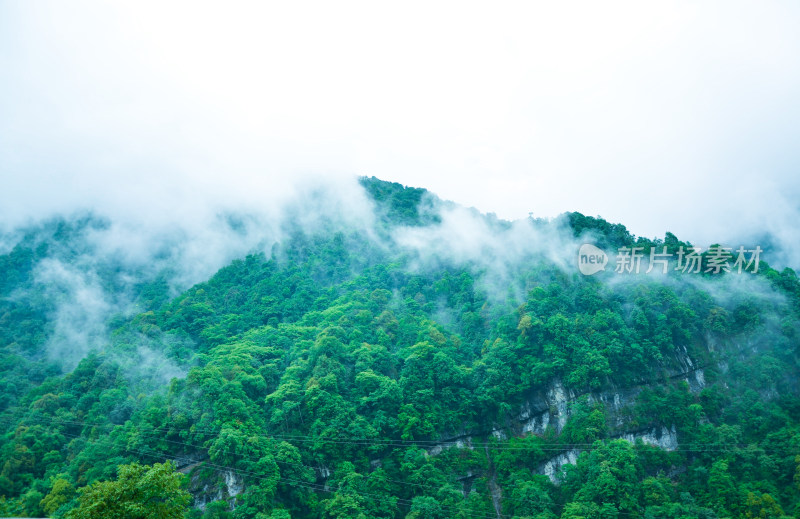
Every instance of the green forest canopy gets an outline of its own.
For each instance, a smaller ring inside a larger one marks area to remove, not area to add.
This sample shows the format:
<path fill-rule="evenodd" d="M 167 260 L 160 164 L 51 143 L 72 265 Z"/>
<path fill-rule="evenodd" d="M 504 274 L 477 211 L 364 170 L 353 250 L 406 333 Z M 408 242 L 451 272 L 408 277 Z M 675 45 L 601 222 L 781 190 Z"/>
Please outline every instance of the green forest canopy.
<path fill-rule="evenodd" d="M 174 295 L 167 271 L 154 275 L 130 273 L 135 312 L 109 314 L 105 342 L 68 369 L 46 353 L 54 332 L 53 314 L 60 303 L 35 283 L 36 267 L 47 259 L 68 262 L 91 251 L 82 237 L 107 223 L 95 216 L 54 220 L 29 229 L 12 251 L 0 257 L 0 515 L 92 517 L 80 511 L 152 472 L 171 484 L 163 494 L 148 497 L 153 507 L 175 504 L 186 517 L 400 518 L 537 517 L 541 518 L 778 517 L 800 514 L 800 408 L 797 365 L 800 284 L 793 270 L 776 271 L 765 263 L 743 283 L 732 274 L 689 278 L 679 273 L 616 283 L 611 276 L 589 277 L 531 253 L 507 269 L 507 294 L 499 298 L 488 282 L 485 261 L 420 261 L 417 253 L 389 241 L 396 228 L 436 228 L 449 206 L 424 191 L 371 179 L 361 181 L 377 208 L 375 236 L 342 226 L 314 230 L 289 226 L 280 244 L 232 262 L 206 281 Z M 557 230 L 575 239 L 590 236 L 599 246 L 688 247 L 669 233 L 663 241 L 633 237 L 624 226 L 571 212 L 553 221 L 531 220 L 530 226 Z M 112 261 L 93 266 L 106 291 L 116 291 L 125 267 Z M 644 440 L 651 431 L 665 431 L 678 442 L 666 449 Z M 479 215 L 499 235 L 513 231 L 506 222 Z M 160 365 L 171 365 L 179 376 L 161 376 Z M 141 367 L 144 353 L 159 360 Z"/>

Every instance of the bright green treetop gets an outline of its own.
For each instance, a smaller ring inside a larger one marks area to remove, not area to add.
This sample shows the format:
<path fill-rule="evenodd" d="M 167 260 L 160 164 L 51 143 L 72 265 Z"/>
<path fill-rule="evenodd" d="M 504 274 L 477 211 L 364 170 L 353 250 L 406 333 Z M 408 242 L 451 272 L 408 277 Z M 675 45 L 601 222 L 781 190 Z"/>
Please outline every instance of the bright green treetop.
<path fill-rule="evenodd" d="M 79 506 L 68 514 L 68 519 L 181 519 L 190 500 L 190 495 L 182 486 L 183 476 L 175 471 L 174 465 L 170 462 L 148 466 L 136 464 L 118 466 L 118 478 L 113 481 L 96 482 L 80 490 Z"/>

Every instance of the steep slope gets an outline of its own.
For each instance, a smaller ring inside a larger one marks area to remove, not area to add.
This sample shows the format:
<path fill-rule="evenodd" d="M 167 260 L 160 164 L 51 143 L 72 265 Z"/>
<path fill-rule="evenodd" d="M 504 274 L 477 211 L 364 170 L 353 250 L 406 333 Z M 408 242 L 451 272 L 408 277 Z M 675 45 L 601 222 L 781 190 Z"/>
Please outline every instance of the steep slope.
<path fill-rule="evenodd" d="M 73 368 L 51 354 L 69 316 L 42 279 L 42 268 L 55 259 L 80 271 L 88 229 L 106 225 L 95 218 L 51 223 L 32 230 L 2 260 L 2 426 L 5 431 L 0 449 L 0 513 L 65 513 L 76 503 L 60 480 L 75 488 L 112 476 L 120 463 L 172 460 L 187 474 L 196 509 L 189 516 L 280 517 L 459 517 L 778 516 L 795 512 L 800 496 L 794 479 L 800 453 L 797 347 L 800 285 L 792 270 L 777 272 L 762 262 L 758 273 L 620 275 L 610 270 L 591 277 L 580 274 L 575 264 L 578 245 L 586 240 L 605 248 L 640 246 L 643 253 L 690 246 L 669 234 L 662 240 L 635 239 L 623 226 L 572 212 L 552 221 L 506 222 L 442 201 L 427 192 L 369 178 L 360 182 L 370 199 L 373 218 L 365 222 L 331 219 L 304 226 L 300 213 L 282 223 L 280 240 L 227 265 L 207 280 L 175 295 L 171 291 L 171 265 L 144 274 L 110 257 L 93 271 L 97 286 L 110 293 L 127 293 L 123 311 L 110 311 L 101 330 L 78 338 L 85 349 Z"/>

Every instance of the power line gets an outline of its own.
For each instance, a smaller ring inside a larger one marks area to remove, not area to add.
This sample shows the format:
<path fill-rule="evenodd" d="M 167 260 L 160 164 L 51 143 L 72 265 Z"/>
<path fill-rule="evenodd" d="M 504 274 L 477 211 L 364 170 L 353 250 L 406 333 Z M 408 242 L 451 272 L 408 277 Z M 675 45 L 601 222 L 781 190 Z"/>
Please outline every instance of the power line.
<path fill-rule="evenodd" d="M 275 478 L 292 485 L 305 487 L 320 492 L 326 492 L 331 493 L 342 490 L 372 499 L 394 500 L 395 502 L 412 506 L 413 500 L 391 496 L 387 496 L 361 491 L 355 491 L 338 486 L 334 488 L 328 488 L 324 485 L 296 480 L 279 475 Z M 227 470 L 243 476 L 247 476 L 262 480 L 270 478 L 256 473 L 204 460 L 199 461 L 184 457 L 178 458 L 172 458 L 162 453 L 157 453 L 136 449 L 126 449 L 125 452 L 163 459 L 181 459 L 198 463 L 220 470 Z M 438 503 L 440 507 L 478 517 L 482 517 L 487 519 L 499 517 L 509 517 L 503 514 L 489 514 L 470 509 Z M 85 436 L 59 432 L 64 436 L 76 439 L 84 439 Z M 170 440 L 165 440 L 172 442 L 199 449 L 206 449 L 203 447 Z M 294 468 L 299 468 L 295 465 L 272 459 L 277 464 L 287 465 Z M 408 482 L 396 482 L 400 484 L 415 485 Z M 245 456 L 244 458 L 254 462 L 253 458 Z M 302 468 L 314 469 L 302 464 Z"/>
<path fill-rule="evenodd" d="M 460 441 L 467 443 L 462 437 L 440 441 L 357 438 L 353 439 L 341 438 L 328 438 L 306 435 L 284 435 L 267 433 L 267 435 L 247 432 L 240 429 L 234 429 L 247 435 L 263 438 L 268 438 L 292 442 L 391 447 L 397 448 L 408 447 L 432 448 L 440 446 L 444 448 L 453 447 Z M 585 443 L 537 442 L 531 446 L 523 447 L 515 447 L 485 442 L 476 442 L 469 441 L 467 446 L 476 449 L 482 447 L 497 451 L 522 451 L 565 452 L 572 450 L 594 450 L 595 442 Z M 716 442 L 703 443 L 697 442 L 679 444 L 680 448 L 672 449 L 663 449 L 669 452 L 731 452 L 735 449 L 749 448 L 751 444 L 739 444 Z M 96 423 L 61 420 L 53 418 L 52 421 L 68 425 L 88 427 L 111 427 L 120 428 L 131 427 L 143 431 L 143 427 L 134 425 L 129 421 L 124 424 Z M 219 435 L 226 427 L 216 430 L 192 426 L 187 432 L 211 435 Z M 164 427 L 152 427 L 152 431 L 159 431 L 171 433 L 180 432 L 172 428 Z M 599 439 L 595 441 L 625 439 L 621 437 Z M 659 446 L 643 442 L 645 446 L 655 447 Z M 34 416 L 26 419 L 36 419 Z"/>
<path fill-rule="evenodd" d="M 200 446 L 156 436 L 129 422 L 125 424 L 95 423 L 62 420 L 40 416 L 28 416 L 27 419 L 36 421 L 54 423 L 69 426 L 108 428 L 130 432 L 136 432 L 145 438 L 153 438 L 158 440 L 199 450 L 207 450 L 206 446 Z M 750 447 L 749 445 L 735 444 L 723 444 L 718 442 L 706 444 L 697 443 L 687 444 L 702 447 L 679 449 L 688 452 L 733 452 L 733 448 Z M 203 463 L 208 466 L 229 470 L 239 474 L 244 474 L 253 477 L 264 478 L 257 474 L 239 469 L 206 461 L 189 458 L 173 458 L 182 459 L 196 463 Z M 279 479 L 289 483 L 297 483 L 317 491 L 331 491 L 326 485 L 312 484 L 279 476 Z M 416 486 L 424 488 L 440 489 L 440 486 L 427 485 L 405 481 L 401 481 L 384 478 L 383 481 L 408 486 Z M 303 464 L 299 465 L 273 460 L 277 464 L 284 465 L 294 468 L 300 468 L 314 470 L 314 468 Z M 74 438 L 83 438 L 83 436 L 59 431 L 59 434 Z M 126 452 L 134 452 L 144 455 L 153 455 L 144 451 L 126 449 Z M 355 443 L 361 445 L 364 441 L 352 442 L 339 440 L 335 443 Z M 268 436 L 251 434 L 251 436 L 268 439 L 275 439 Z M 153 431 L 161 430 L 175 432 L 171 429 L 154 427 Z M 320 438 L 310 438 L 323 443 L 332 441 Z M 503 497 L 504 500 L 514 503 L 518 501 L 510 497 Z M 410 500 L 402 498 L 394 498 L 404 502 L 411 502 Z M 0 420 L 5 421 L 11 421 L 11 417 L 5 417 Z M 195 428 L 199 431 L 207 431 L 210 429 Z M 243 456 L 244 459 L 255 460 L 251 457 Z M 219 436 L 216 432 L 205 434 Z M 457 508 L 461 511 L 468 511 L 468 509 Z M 565 447 L 560 448 L 555 450 L 564 451 Z M 451 480 L 446 483 L 459 483 Z M 342 487 L 336 487 L 333 491 L 338 490 Z M 381 495 L 381 500 L 387 497 Z M 362 492 L 366 497 L 370 495 Z M 570 444 L 571 447 L 578 444 Z M 591 444 L 579 444 L 586 446 Z M 638 517 L 638 514 L 630 514 Z M 757 448 L 764 450 L 761 446 Z"/>

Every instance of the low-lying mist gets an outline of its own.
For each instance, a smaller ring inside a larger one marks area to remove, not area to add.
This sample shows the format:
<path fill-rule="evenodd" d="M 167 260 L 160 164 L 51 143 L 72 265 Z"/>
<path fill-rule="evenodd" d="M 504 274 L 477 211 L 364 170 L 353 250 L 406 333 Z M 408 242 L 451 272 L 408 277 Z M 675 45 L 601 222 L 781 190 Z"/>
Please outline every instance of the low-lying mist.
<path fill-rule="evenodd" d="M 46 343 L 46 355 L 68 371 L 91 351 L 105 351 L 113 326 L 145 310 L 138 294 L 147 283 L 165 283 L 172 298 L 191 286 L 204 281 L 233 260 L 255 252 L 270 257 L 274 246 L 298 232 L 311 236 L 339 232 L 356 233 L 383 250 L 404 256 L 408 272 L 428 271 L 442 266 L 465 267 L 476 273 L 476 286 L 490 303 L 517 305 L 524 303 L 530 280 L 525 277 L 526 270 L 539 262 L 554 266 L 570 276 L 577 275 L 576 255 L 580 244 L 596 239 L 590 232 L 576 237 L 564 219 L 525 219 L 509 222 L 425 194 L 417 207 L 429 217 L 413 224 L 387 222 L 385 211 L 356 177 L 304 177 L 275 189 L 257 185 L 215 186 L 220 198 L 215 201 L 214 190 L 196 193 L 191 201 L 184 191 L 173 206 L 166 195 L 153 196 L 151 202 L 130 199 L 124 204 L 82 208 L 63 214 L 33 212 L 0 234 L 0 252 L 7 254 L 17 245 L 48 250 L 31 268 L 31 284 L 4 296 L 18 303 L 35 300 L 46 308 L 51 327 Z M 733 293 L 746 292 L 768 298 L 772 292 L 768 285 L 747 274 L 726 276 L 724 281 L 712 282 L 688 276 L 682 282 L 699 284 L 722 303 Z M 138 341 L 135 337 L 127 340 L 138 345 L 127 351 L 140 360 L 128 366 L 163 366 L 155 371 L 171 377 L 186 371 L 162 355 L 164 344 L 178 339 L 171 337 Z M 657 282 L 677 283 L 673 277 L 608 275 L 597 277 L 612 286 Z"/>

